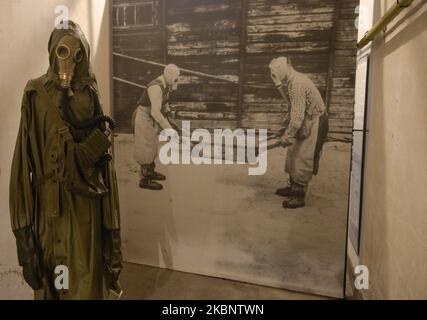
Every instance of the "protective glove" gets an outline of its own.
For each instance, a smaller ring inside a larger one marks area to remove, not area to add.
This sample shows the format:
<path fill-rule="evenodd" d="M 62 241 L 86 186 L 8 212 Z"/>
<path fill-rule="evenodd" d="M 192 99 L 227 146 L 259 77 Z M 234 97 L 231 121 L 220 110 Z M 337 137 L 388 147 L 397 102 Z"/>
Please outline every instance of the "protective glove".
<path fill-rule="evenodd" d="M 297 139 L 296 137 L 298 132 L 300 128 L 297 128 L 293 126 L 289 126 L 286 130 L 281 138 L 281 146 L 284 148 L 286 148 L 296 143 Z"/>
<path fill-rule="evenodd" d="M 296 138 L 288 135 L 286 134 L 284 134 L 281 139 L 281 146 L 284 148 L 286 148 L 293 145 L 296 141 Z"/>
<path fill-rule="evenodd" d="M 104 260 L 108 275 L 109 289 L 116 293 L 118 299 L 120 297 L 122 290 L 118 280 L 122 269 L 122 259 L 121 244 L 120 229 L 111 230 L 109 229 L 104 229 Z"/>
<path fill-rule="evenodd" d="M 277 138 L 281 138 L 284 134 L 286 130 L 286 127 L 282 127 L 280 128 L 274 133 L 274 137 Z"/>
<path fill-rule="evenodd" d="M 171 117 L 168 116 L 167 119 L 169 122 L 172 128 L 179 133 L 180 131 L 181 133 L 181 130 L 178 125 L 176 121 Z"/>
<path fill-rule="evenodd" d="M 42 285 L 42 270 L 40 261 L 38 257 L 37 252 L 35 245 L 33 232 L 31 227 L 30 226 L 22 228 L 13 231 L 16 238 L 19 265 L 23 268 L 23 273 L 24 279 L 27 283 L 33 290 L 37 290 L 41 289 Z"/>
<path fill-rule="evenodd" d="M 167 105 L 166 103 L 162 109 L 162 113 L 165 115 L 169 115 L 168 116 L 171 114 L 172 110 L 169 104 L 168 102 Z"/>

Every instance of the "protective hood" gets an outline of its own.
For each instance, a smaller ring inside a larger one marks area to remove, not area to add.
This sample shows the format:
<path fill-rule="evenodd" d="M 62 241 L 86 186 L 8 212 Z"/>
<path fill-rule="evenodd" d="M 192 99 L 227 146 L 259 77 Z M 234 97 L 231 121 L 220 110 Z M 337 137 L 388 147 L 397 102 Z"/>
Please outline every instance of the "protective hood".
<path fill-rule="evenodd" d="M 275 85 L 277 86 L 281 84 L 282 82 L 286 80 L 290 73 L 290 68 L 288 60 L 286 57 L 280 57 L 272 60 L 269 66 L 271 71 L 272 79 Z"/>
<path fill-rule="evenodd" d="M 55 28 L 52 32 L 50 37 L 48 46 L 49 56 L 49 64 L 50 64 L 48 72 L 50 78 L 56 82 L 59 82 L 58 73 L 58 59 L 56 53 L 56 49 L 61 39 L 67 35 L 75 37 L 80 41 L 83 54 L 82 61 L 77 64 L 74 70 L 74 74 L 72 82 L 74 85 L 79 84 L 89 84 L 94 81 L 96 81 L 90 63 L 90 49 L 89 44 L 80 27 L 78 24 L 70 20 L 68 23 L 68 29 L 59 29 Z"/>

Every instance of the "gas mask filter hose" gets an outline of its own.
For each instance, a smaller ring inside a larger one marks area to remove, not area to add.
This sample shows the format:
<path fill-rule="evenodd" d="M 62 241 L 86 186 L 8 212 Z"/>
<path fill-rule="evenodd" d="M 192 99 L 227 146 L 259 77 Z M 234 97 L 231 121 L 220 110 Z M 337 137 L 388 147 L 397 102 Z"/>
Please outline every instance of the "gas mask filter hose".
<path fill-rule="evenodd" d="M 91 119 L 84 121 L 77 121 L 74 117 L 70 109 L 69 103 L 70 99 L 68 93 L 68 89 L 62 89 L 62 95 L 61 104 L 63 111 L 65 120 L 73 127 L 76 129 L 87 129 L 93 127 L 102 123 L 103 122 L 107 122 L 109 126 L 109 131 L 114 131 L 116 127 L 115 121 L 111 117 L 104 115 L 99 115 Z"/>

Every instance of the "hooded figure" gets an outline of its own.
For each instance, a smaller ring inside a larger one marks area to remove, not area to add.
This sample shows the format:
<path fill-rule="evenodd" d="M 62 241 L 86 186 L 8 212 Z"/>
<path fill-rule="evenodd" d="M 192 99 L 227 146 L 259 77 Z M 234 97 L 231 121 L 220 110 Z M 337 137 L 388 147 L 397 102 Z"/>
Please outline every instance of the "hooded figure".
<path fill-rule="evenodd" d="M 269 66 L 270 68 L 272 81 L 285 100 L 290 101 L 290 109 L 286 117 L 286 123 L 284 123 L 284 127 L 278 130 L 276 137 L 280 138 L 282 147 L 288 148 L 285 168 L 285 172 L 289 174 L 289 185 L 277 190 L 276 194 L 286 198 L 283 203 L 283 207 L 289 209 L 304 207 L 307 188 L 313 176 L 318 173 L 320 157 L 323 145 L 326 140 L 328 133 L 328 117 L 326 108 L 320 93 L 311 79 L 307 76 L 296 71 L 292 66 L 286 57 L 280 57 L 272 60 Z"/>
<path fill-rule="evenodd" d="M 96 80 L 91 70 L 89 45 L 78 25 L 69 20 L 69 29 L 54 29 L 49 40 L 50 65 L 46 74 L 39 78 L 29 81 L 25 89 L 21 109 L 21 120 L 13 159 L 10 184 L 10 208 L 12 228 L 17 241 L 18 259 L 25 279 L 35 292 L 35 299 L 100 299 L 111 298 L 121 292 L 118 280 L 122 265 L 118 192 L 114 167 L 108 156 L 109 138 L 104 135 L 105 127 L 103 113 L 99 98 Z M 88 167 L 78 166 L 78 161 L 83 159 Z M 80 188 L 71 188 L 76 184 Z M 86 153 L 80 152 L 87 149 Z"/>
<path fill-rule="evenodd" d="M 138 106 L 133 115 L 133 122 L 135 142 L 134 158 L 140 166 L 140 178 L 139 187 L 144 189 L 155 190 L 162 190 L 163 186 L 155 181 L 163 181 L 167 178 L 162 174 L 155 171 L 155 160 L 158 151 L 159 135 L 161 129 L 168 129 L 172 128 L 177 129 L 176 125 L 172 119 L 168 118 L 169 109 L 168 102 L 170 93 L 178 89 L 178 85 L 180 73 L 179 68 L 173 64 L 169 64 L 164 69 L 163 74 L 148 84 L 146 88 L 138 102 Z"/>

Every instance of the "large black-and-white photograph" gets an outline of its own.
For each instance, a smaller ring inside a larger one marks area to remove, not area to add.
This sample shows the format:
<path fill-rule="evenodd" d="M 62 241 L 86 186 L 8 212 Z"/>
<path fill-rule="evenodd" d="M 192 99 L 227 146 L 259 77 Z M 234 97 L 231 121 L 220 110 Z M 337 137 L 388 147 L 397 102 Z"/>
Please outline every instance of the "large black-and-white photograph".
<path fill-rule="evenodd" d="M 357 33 L 356 0 L 114 0 L 112 11 L 113 39 L 113 115 L 117 123 L 114 140 L 114 153 L 118 178 L 122 216 L 123 251 L 127 261 L 146 265 L 342 298 L 345 274 L 346 238 L 353 123 Z"/>

